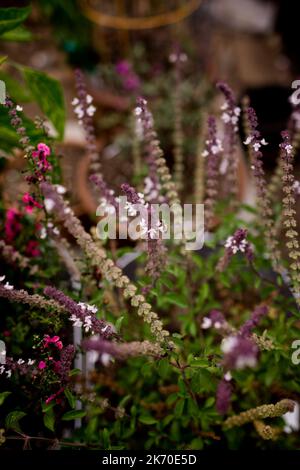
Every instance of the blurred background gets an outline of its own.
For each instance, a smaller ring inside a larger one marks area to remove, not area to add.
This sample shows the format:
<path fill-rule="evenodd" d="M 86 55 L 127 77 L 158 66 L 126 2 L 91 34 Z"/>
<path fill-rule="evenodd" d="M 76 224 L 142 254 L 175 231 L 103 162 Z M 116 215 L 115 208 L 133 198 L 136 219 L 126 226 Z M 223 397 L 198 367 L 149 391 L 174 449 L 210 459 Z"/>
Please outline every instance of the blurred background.
<path fill-rule="evenodd" d="M 6 55 L 13 61 L 41 70 L 56 78 L 63 84 L 67 110 L 67 119 L 64 138 L 59 147 L 65 156 L 63 160 L 64 182 L 72 192 L 73 203 L 80 216 L 94 212 L 95 204 L 90 193 L 87 177 L 88 165 L 82 128 L 77 123 L 70 103 L 75 95 L 74 82 L 74 68 L 81 68 L 85 75 L 89 91 L 97 108 L 95 120 L 99 150 L 105 174 L 116 189 L 133 174 L 134 150 L 132 143 L 132 111 L 137 96 L 145 96 L 149 101 L 156 123 L 156 127 L 169 163 L 172 168 L 174 148 L 174 91 L 179 82 L 181 96 L 184 164 L 187 184 L 194 167 L 199 138 L 206 114 L 219 110 L 220 101 L 215 91 L 215 82 L 220 79 L 227 81 L 239 99 L 247 95 L 258 114 L 261 132 L 270 144 L 265 150 L 266 169 L 271 171 L 275 167 L 281 130 L 285 129 L 291 112 L 289 101 L 292 81 L 299 75 L 300 57 L 298 51 L 296 2 L 273 0 L 66 0 L 14 1 L 0 0 L 1 6 L 24 6 L 30 3 L 33 9 L 26 22 L 22 41 L 6 41 L 1 43 L 1 54 Z M 7 160 L 1 177 L 7 200 L 15 197 L 15 184 L 23 184 L 17 171 L 24 164 L 20 159 Z M 0 69 L 0 76 L 14 92 L 16 100 L 20 99 L 29 116 L 34 117 L 37 111 L 26 95 L 26 91 L 13 80 L 15 72 L 5 63 Z M 252 196 L 251 181 L 245 165 L 246 157 L 240 149 L 240 198 L 251 201 Z"/>

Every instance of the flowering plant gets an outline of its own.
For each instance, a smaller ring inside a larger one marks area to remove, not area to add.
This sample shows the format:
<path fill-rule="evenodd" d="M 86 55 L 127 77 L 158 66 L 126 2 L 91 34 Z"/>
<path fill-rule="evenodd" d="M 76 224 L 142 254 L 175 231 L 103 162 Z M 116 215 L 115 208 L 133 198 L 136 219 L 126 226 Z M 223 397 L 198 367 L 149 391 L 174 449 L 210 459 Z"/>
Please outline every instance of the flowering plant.
<path fill-rule="evenodd" d="M 194 156 L 194 185 L 186 184 L 181 92 L 177 87 L 174 99 L 175 118 L 172 127 L 174 142 L 174 172 L 165 157 L 151 110 L 151 102 L 139 97 L 131 117 L 135 131 L 131 179 L 113 190 L 102 168 L 93 121 L 97 109 L 87 91 L 83 74 L 79 70 L 75 72 L 76 96 L 72 101 L 75 114 L 85 134 L 90 173 L 89 181 L 105 214 L 116 214 L 121 195 L 126 195 L 127 221 L 136 215 L 136 204 L 142 206 L 146 215 L 138 225 L 139 238 L 126 241 L 98 238 L 93 213 L 88 222 L 81 220 L 70 202 L 70 188 L 64 187 L 56 145 L 63 129 L 61 101 L 51 103 L 50 119 L 59 131 L 55 137 L 50 136 L 45 126 L 26 118 L 23 108 L 9 95 L 0 111 L 13 135 L 13 145 L 4 139 L 3 148 L 13 156 L 15 145 L 27 160 L 23 178 L 26 190 L 16 192 L 14 200 L 1 202 L 0 251 L 1 260 L 0 293 L 1 308 L 0 379 L 0 422 L 2 447 L 13 448 L 23 442 L 24 448 L 79 448 L 116 449 L 157 448 L 172 449 L 273 448 L 288 449 L 297 447 L 297 425 L 290 420 L 299 410 L 300 387 L 297 381 L 297 357 L 293 359 L 292 348 L 299 336 L 299 250 L 295 203 L 298 194 L 293 173 L 293 161 L 299 140 L 299 129 L 283 131 L 275 180 L 268 186 L 263 164 L 266 141 L 260 133 L 255 110 L 249 106 L 241 108 L 228 84 L 218 83 L 216 92 L 224 95 L 224 101 L 216 116 L 208 116 L 198 133 L 197 152 Z M 182 241 L 163 238 L 168 225 L 159 218 L 154 228 L 149 226 L 147 217 L 151 212 L 153 203 L 163 203 L 179 209 L 181 202 L 189 199 L 204 206 L 204 247 L 198 251 L 186 251 Z M 237 196 L 239 124 L 244 120 L 244 149 L 248 151 L 257 199 L 254 207 L 241 204 Z M 131 79 L 127 87 L 132 87 L 133 71 L 127 63 L 118 63 L 118 74 Z M 177 66 L 184 56 L 176 54 L 172 60 Z M 50 107 L 43 102 L 41 108 L 45 113 Z M 38 75 L 38 83 L 49 80 Z"/>

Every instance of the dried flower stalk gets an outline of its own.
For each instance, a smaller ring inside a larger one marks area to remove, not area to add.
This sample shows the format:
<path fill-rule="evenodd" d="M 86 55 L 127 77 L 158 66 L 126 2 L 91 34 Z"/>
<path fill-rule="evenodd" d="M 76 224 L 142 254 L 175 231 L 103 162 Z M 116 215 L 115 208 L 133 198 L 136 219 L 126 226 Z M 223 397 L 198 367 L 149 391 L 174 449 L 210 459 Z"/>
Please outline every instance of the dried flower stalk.
<path fill-rule="evenodd" d="M 269 425 L 266 425 L 263 421 L 257 420 L 256 419 L 253 423 L 256 430 L 262 439 L 267 440 L 276 440 L 279 436 L 281 432 L 281 429 L 277 427 L 273 427 Z"/>
<path fill-rule="evenodd" d="M 105 250 L 99 249 L 92 239 L 91 235 L 86 232 L 78 218 L 74 214 L 72 210 L 66 205 L 63 199 L 57 192 L 55 188 L 50 183 L 42 182 L 41 188 L 45 198 L 53 202 L 53 208 L 56 218 L 61 221 L 83 250 L 93 266 L 97 267 L 101 272 L 104 278 L 114 286 L 121 289 L 125 299 L 130 299 L 132 306 L 137 307 L 138 311 L 138 315 L 142 316 L 145 322 L 149 323 L 151 331 L 159 343 L 163 343 L 168 335 L 169 337 L 169 332 L 163 329 L 163 325 L 157 314 L 152 311 L 152 307 L 145 299 L 143 295 L 138 295 L 136 286 L 132 283 L 128 277 L 124 275 L 121 269 L 117 267 L 111 259 L 108 259 Z M 172 345 L 169 341 L 171 347 Z"/>
<path fill-rule="evenodd" d="M 290 412 L 294 410 L 295 403 L 289 399 L 284 399 L 274 404 L 268 404 L 262 405 L 252 409 L 250 409 L 239 414 L 226 419 L 223 425 L 225 429 L 230 429 L 234 427 L 241 426 L 247 423 L 257 420 L 268 418 L 272 418 L 281 416 L 287 412 Z"/>

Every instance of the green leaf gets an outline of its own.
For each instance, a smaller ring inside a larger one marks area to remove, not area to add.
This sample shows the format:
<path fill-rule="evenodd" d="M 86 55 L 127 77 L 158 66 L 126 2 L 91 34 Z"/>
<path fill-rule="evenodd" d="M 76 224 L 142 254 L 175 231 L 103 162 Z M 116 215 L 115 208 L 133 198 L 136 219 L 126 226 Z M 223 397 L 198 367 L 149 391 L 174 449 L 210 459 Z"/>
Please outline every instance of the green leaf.
<path fill-rule="evenodd" d="M 175 408 L 174 409 L 174 414 L 176 417 L 180 417 L 183 413 L 185 402 L 185 400 L 184 399 L 180 399 L 176 404 Z"/>
<path fill-rule="evenodd" d="M 73 376 L 77 375 L 81 373 L 81 370 L 77 368 L 72 369 L 69 373 L 70 378 L 72 376 Z"/>
<path fill-rule="evenodd" d="M 7 397 L 8 396 L 12 393 L 10 391 L 6 391 L 1 393 L 0 394 L 0 405 L 2 405 Z"/>
<path fill-rule="evenodd" d="M 60 83 L 55 79 L 42 72 L 31 69 L 30 67 L 20 67 L 27 86 L 43 112 L 49 119 L 57 130 L 60 139 L 64 138 L 63 137 L 65 121 L 65 107 L 62 87 Z"/>
<path fill-rule="evenodd" d="M 122 316 L 118 318 L 116 322 L 115 327 L 118 333 L 119 331 L 120 333 L 121 326 L 124 319 L 124 316 Z"/>
<path fill-rule="evenodd" d="M 48 403 L 42 403 L 42 410 L 45 414 L 46 413 L 55 406 L 55 402 L 53 401 L 51 401 L 51 402 L 47 404 Z"/>
<path fill-rule="evenodd" d="M 69 421 L 71 420 L 83 418 L 85 415 L 86 417 L 86 411 L 82 410 L 75 410 L 67 412 L 62 416 L 62 420 L 65 421 Z"/>
<path fill-rule="evenodd" d="M 207 399 L 204 406 L 205 408 L 209 408 L 214 405 L 215 401 L 215 397 L 211 397 L 207 398 Z"/>
<path fill-rule="evenodd" d="M 76 399 L 69 389 L 67 387 L 64 391 L 64 393 L 69 403 L 70 407 L 74 409 L 76 404 Z"/>
<path fill-rule="evenodd" d="M 26 414 L 25 412 L 16 410 L 18 411 L 13 411 L 9 413 L 6 417 L 5 421 L 5 425 L 7 429 L 12 429 L 21 432 L 19 422 Z"/>
<path fill-rule="evenodd" d="M 33 101 L 33 99 L 28 90 L 24 89 L 24 88 L 23 84 L 15 79 L 9 74 L 3 70 L 1 70 L 0 73 L 0 79 L 4 81 L 6 86 L 7 91 L 11 98 L 19 104 L 21 103 Z"/>
<path fill-rule="evenodd" d="M 168 359 L 166 358 L 159 360 L 158 365 L 158 372 L 160 376 L 164 379 L 169 375 L 169 373 L 171 370 Z"/>
<path fill-rule="evenodd" d="M 187 308 L 188 306 L 184 297 L 181 295 L 179 294 L 169 293 L 165 295 L 163 300 L 164 300 L 165 303 L 173 304 L 178 306 L 182 308 Z"/>
<path fill-rule="evenodd" d="M 18 26 L 18 27 L 12 30 L 6 32 L 2 34 L 1 38 L 2 40 L 11 41 L 16 41 L 23 42 L 30 41 L 34 38 L 29 30 L 22 26 Z"/>
<path fill-rule="evenodd" d="M 0 66 L 7 60 L 7 56 L 0 56 Z"/>
<path fill-rule="evenodd" d="M 28 5 L 27 7 L 17 8 L 14 7 L 10 8 L 0 8 L 0 35 L 6 32 L 14 29 L 22 23 L 26 19 L 30 12 L 31 9 Z"/>
<path fill-rule="evenodd" d="M 44 415 L 43 420 L 45 427 L 54 432 L 55 416 L 53 408 L 50 408 Z"/>
<path fill-rule="evenodd" d="M 154 418 L 153 417 L 148 415 L 143 415 L 145 416 L 140 416 L 139 419 L 140 422 L 147 425 L 150 425 L 158 423 L 158 421 Z"/>
<path fill-rule="evenodd" d="M 102 433 L 103 445 L 104 449 L 109 449 L 110 447 L 110 437 L 109 432 L 107 428 L 104 428 Z"/>

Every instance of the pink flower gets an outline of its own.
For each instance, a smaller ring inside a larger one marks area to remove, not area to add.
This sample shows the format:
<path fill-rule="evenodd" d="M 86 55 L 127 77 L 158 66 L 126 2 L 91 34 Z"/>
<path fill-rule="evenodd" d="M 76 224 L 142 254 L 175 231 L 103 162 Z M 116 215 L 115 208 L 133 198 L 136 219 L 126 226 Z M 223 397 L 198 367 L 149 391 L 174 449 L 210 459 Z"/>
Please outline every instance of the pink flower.
<path fill-rule="evenodd" d="M 27 256 L 32 257 L 36 257 L 40 256 L 41 252 L 38 247 L 38 242 L 33 240 L 30 240 L 27 244 L 25 252 Z"/>
<path fill-rule="evenodd" d="M 38 203 L 28 192 L 23 195 L 22 201 L 26 204 L 25 209 L 27 213 L 32 213 L 34 207 L 40 208 L 40 210 L 43 206 L 39 203 Z"/>
<path fill-rule="evenodd" d="M 46 404 L 49 404 L 56 396 L 57 395 L 53 394 L 46 399 Z"/>
<path fill-rule="evenodd" d="M 48 162 L 47 158 L 50 154 L 51 153 L 50 149 L 47 145 L 43 143 L 39 143 L 37 147 L 37 150 L 32 152 L 32 156 L 36 163 L 37 167 L 39 171 L 36 172 L 36 175 L 40 178 L 44 178 L 42 174 L 49 170 L 53 169 L 52 168 L 51 164 Z"/>
<path fill-rule="evenodd" d="M 40 361 L 38 365 L 38 367 L 41 371 L 42 370 L 46 368 L 46 364 L 45 361 Z"/>
<path fill-rule="evenodd" d="M 51 151 L 49 147 L 45 144 L 43 143 L 39 143 L 37 146 L 38 151 L 43 152 L 46 157 L 50 155 Z"/>
<path fill-rule="evenodd" d="M 16 209 L 12 208 L 7 210 L 6 214 L 5 227 L 6 240 L 9 242 L 13 241 L 14 239 L 18 234 L 21 230 L 21 225 L 19 221 L 20 216 L 19 212 Z"/>
<path fill-rule="evenodd" d="M 51 337 L 49 335 L 45 335 L 43 340 L 44 342 L 44 347 L 48 347 L 51 343 L 55 345 L 57 348 L 61 350 L 63 348 L 63 344 L 60 340 L 60 338 L 59 336 L 55 336 Z"/>
<path fill-rule="evenodd" d="M 47 404 L 54 400 L 55 399 L 56 399 L 56 403 L 60 403 L 61 401 L 61 399 L 56 398 L 64 391 L 64 387 L 61 387 L 57 392 L 49 396 L 46 400 L 46 404 Z"/>
<path fill-rule="evenodd" d="M 116 72 L 121 75 L 126 75 L 129 73 L 130 73 L 132 67 L 130 63 L 126 60 L 122 60 L 117 63 L 115 69 L 116 67 Z"/>

